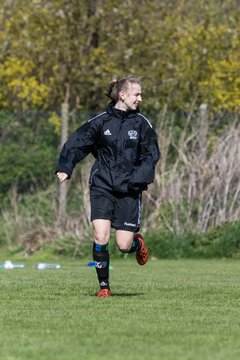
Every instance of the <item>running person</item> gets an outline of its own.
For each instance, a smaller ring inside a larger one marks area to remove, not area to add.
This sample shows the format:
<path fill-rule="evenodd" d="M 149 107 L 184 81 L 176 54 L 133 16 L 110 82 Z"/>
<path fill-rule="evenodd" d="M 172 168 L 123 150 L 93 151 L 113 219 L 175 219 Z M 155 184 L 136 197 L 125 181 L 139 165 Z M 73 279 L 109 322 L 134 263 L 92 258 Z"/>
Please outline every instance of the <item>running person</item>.
<path fill-rule="evenodd" d="M 139 106 L 142 101 L 140 79 L 133 77 L 129 77 L 119 80 L 115 80 L 110 83 L 107 95 L 112 100 L 104 112 L 94 117 L 75 131 L 62 148 L 56 174 L 61 182 L 70 179 L 75 165 L 91 152 L 96 160 L 92 168 L 89 178 L 91 210 L 91 219 L 94 234 L 93 253 L 100 289 L 98 297 L 110 297 L 109 270 L 109 258 L 108 245 L 111 227 L 115 229 L 115 240 L 120 251 L 124 253 L 136 253 L 136 260 L 142 266 L 148 261 L 148 251 L 141 235 L 136 233 L 139 231 L 141 216 L 141 203 L 142 191 L 147 190 L 147 186 L 154 181 L 154 172 L 155 166 L 160 157 L 156 133 L 148 120 L 139 112 Z"/>

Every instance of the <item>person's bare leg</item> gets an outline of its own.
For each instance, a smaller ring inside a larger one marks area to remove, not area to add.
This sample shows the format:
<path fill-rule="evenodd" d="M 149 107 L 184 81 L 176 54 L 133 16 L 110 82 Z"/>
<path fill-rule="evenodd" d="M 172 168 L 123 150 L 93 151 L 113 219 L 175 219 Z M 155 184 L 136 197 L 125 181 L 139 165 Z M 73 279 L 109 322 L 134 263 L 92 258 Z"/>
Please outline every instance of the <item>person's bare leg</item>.
<path fill-rule="evenodd" d="M 134 233 L 130 231 L 120 230 L 116 230 L 115 236 L 116 242 L 117 245 L 120 251 L 125 253 L 129 252 L 132 246 L 134 235 Z"/>
<path fill-rule="evenodd" d="M 109 242 L 110 234 L 111 224 L 109 220 L 101 219 L 97 219 L 92 221 L 94 236 L 94 242 L 97 244 L 101 245 L 105 245 Z"/>

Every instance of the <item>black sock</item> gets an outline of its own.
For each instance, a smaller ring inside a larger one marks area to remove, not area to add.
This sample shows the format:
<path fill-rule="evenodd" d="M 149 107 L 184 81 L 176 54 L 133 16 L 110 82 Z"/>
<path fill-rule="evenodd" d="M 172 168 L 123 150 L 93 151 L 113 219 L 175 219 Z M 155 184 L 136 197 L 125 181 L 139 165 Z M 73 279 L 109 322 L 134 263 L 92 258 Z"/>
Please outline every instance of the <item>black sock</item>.
<path fill-rule="evenodd" d="M 95 261 L 95 265 L 99 283 L 101 289 L 105 289 L 108 288 L 109 290 L 109 259 L 108 244 L 106 245 L 99 245 L 94 242 L 93 245 L 93 260 Z"/>
<path fill-rule="evenodd" d="M 131 248 L 125 253 L 133 253 L 137 251 L 141 248 L 141 243 L 136 235 L 134 235 L 134 236 Z"/>

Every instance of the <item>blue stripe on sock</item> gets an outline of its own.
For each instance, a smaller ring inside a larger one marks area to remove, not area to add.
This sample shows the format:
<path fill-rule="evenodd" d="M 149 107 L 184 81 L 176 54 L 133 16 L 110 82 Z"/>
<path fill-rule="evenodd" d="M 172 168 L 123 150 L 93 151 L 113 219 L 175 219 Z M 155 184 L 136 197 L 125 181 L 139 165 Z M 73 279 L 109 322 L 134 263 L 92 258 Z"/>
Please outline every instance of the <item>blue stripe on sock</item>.
<path fill-rule="evenodd" d="M 98 244 L 95 244 L 95 250 L 99 252 L 102 250 L 102 246 Z"/>

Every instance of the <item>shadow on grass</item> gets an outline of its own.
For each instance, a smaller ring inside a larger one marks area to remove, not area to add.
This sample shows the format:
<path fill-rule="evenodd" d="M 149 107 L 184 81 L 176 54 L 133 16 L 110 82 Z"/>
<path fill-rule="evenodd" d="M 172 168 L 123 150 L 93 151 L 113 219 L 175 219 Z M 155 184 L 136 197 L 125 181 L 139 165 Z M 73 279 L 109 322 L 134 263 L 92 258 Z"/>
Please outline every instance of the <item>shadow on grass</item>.
<path fill-rule="evenodd" d="M 145 294 L 143 293 L 111 293 L 111 297 L 127 297 L 140 296 Z"/>
<path fill-rule="evenodd" d="M 111 293 L 111 296 L 109 297 L 129 297 L 140 296 L 144 295 L 144 293 Z M 93 297 L 96 297 L 97 294 L 92 294 L 89 296 Z"/>

